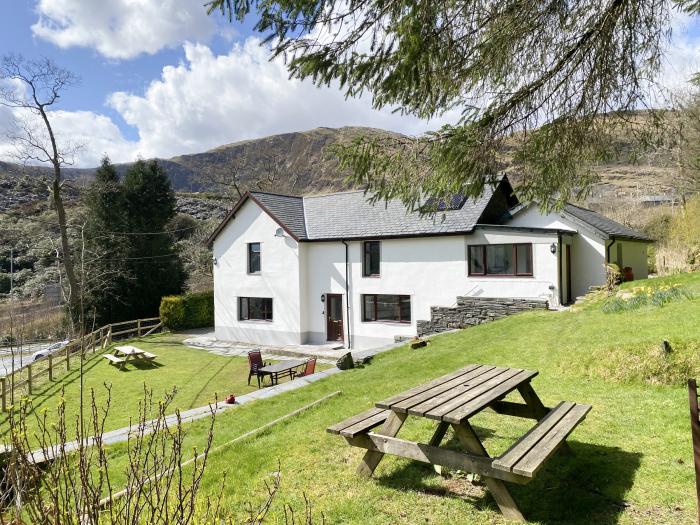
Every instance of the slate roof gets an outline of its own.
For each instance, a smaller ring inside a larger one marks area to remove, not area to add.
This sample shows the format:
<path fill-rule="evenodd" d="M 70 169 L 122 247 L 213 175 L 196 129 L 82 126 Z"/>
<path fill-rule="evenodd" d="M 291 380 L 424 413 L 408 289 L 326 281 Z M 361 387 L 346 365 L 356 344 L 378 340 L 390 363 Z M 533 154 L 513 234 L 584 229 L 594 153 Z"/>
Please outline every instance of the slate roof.
<path fill-rule="evenodd" d="M 265 208 L 275 217 L 286 226 L 286 228 L 298 238 L 303 239 L 307 238 L 306 228 L 304 214 L 304 205 L 302 197 L 259 192 L 251 192 L 251 196 Z"/>
<path fill-rule="evenodd" d="M 316 196 L 304 197 L 304 213 L 306 220 L 307 240 L 316 240 L 392 237 L 468 233 L 473 230 L 493 194 L 493 188 L 489 187 L 479 199 L 467 199 L 459 209 L 440 211 L 433 214 L 421 214 L 417 212 L 409 212 L 400 200 L 380 201 L 373 205 L 368 202 L 369 196 L 362 191 L 356 191 Z"/>
<path fill-rule="evenodd" d="M 642 233 L 621 224 L 591 210 L 571 204 L 566 204 L 563 209 L 565 213 L 589 225 L 603 233 L 611 237 L 632 239 L 649 242 L 654 242 L 651 238 Z"/>
<path fill-rule="evenodd" d="M 480 221 L 495 193 L 501 191 L 498 187 L 487 185 L 482 196 L 476 199 L 467 199 L 459 209 L 451 209 L 429 214 L 408 211 L 400 200 L 380 201 L 373 205 L 368 202 L 369 196 L 361 190 L 306 197 L 284 195 L 264 192 L 250 192 L 245 195 L 212 234 L 207 243 L 211 243 L 249 197 L 256 202 L 295 239 L 305 241 L 364 239 L 471 233 L 477 226 L 484 226 Z M 573 219 L 587 224 L 608 236 L 646 241 L 653 241 L 643 234 L 587 209 L 568 204 L 562 210 Z M 507 186 L 506 192 L 511 191 L 507 179 L 503 178 Z"/>

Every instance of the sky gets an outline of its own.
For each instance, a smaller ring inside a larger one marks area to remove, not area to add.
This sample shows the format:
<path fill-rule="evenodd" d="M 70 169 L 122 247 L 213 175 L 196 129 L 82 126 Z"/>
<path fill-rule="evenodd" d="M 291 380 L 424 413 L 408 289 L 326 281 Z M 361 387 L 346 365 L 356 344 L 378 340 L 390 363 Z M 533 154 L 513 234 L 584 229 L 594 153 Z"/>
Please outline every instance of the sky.
<path fill-rule="evenodd" d="M 318 88 L 309 82 L 290 79 L 282 61 L 269 61 L 269 52 L 252 30 L 251 23 L 230 22 L 219 14 L 207 15 L 202 0 L 0 0 L 0 54 L 19 53 L 28 58 L 48 57 L 80 77 L 80 84 L 65 92 L 59 108 L 51 116 L 60 139 L 84 145 L 75 157 L 75 166 L 94 167 L 105 154 L 117 163 L 152 157 L 168 158 L 176 155 L 204 151 L 223 144 L 280 133 L 312 129 L 316 127 L 369 126 L 415 135 L 457 119 L 449 113 L 429 122 L 391 112 L 391 108 L 375 111 L 368 96 L 348 100 L 336 86 Z M 700 70 L 700 21 L 676 13 L 673 22 L 673 35 L 662 78 L 668 87 L 681 87 L 689 75 Z M 13 149 L 5 135 L 13 116 L 5 109 L 0 110 L 0 159 L 12 160 Z"/>

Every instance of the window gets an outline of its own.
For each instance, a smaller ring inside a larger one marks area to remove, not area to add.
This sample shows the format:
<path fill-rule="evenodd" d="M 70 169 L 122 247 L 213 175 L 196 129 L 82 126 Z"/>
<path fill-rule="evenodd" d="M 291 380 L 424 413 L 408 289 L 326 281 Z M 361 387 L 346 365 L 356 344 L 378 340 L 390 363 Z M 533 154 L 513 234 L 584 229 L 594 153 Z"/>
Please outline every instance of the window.
<path fill-rule="evenodd" d="M 370 276 L 380 276 L 380 241 L 365 241 L 363 244 L 363 276 L 367 277 Z"/>
<path fill-rule="evenodd" d="M 248 273 L 253 274 L 260 273 L 261 269 L 261 247 L 260 243 L 248 243 Z"/>
<path fill-rule="evenodd" d="M 518 244 L 473 245 L 468 247 L 469 275 L 508 276 L 533 276 L 532 244 L 528 243 Z"/>
<path fill-rule="evenodd" d="M 273 321 L 273 315 L 272 298 L 243 297 L 239 297 L 239 320 L 250 320 Z"/>
<path fill-rule="evenodd" d="M 406 295 L 362 295 L 363 311 L 363 321 L 367 322 L 378 321 L 385 321 L 407 323 L 411 323 L 411 309 L 410 296 Z"/>

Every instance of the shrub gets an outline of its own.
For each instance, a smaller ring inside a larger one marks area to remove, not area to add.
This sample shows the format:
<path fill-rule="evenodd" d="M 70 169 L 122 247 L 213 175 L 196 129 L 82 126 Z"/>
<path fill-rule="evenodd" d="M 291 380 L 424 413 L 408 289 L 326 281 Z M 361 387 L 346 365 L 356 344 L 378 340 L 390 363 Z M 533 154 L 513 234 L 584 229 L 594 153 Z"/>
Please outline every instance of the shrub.
<path fill-rule="evenodd" d="M 666 286 L 654 287 L 635 287 L 630 290 L 631 295 L 623 296 L 618 295 L 609 299 L 603 303 L 601 310 L 605 313 L 616 313 L 639 309 L 646 306 L 661 307 L 671 302 L 694 298 L 693 293 L 685 288 L 677 286 Z"/>
<path fill-rule="evenodd" d="M 622 281 L 622 275 L 620 269 L 618 265 L 613 263 L 605 264 L 606 276 L 606 290 L 611 293 Z"/>
<path fill-rule="evenodd" d="M 214 322 L 214 310 L 213 291 L 186 294 L 179 296 L 167 296 L 162 298 L 160 306 L 160 316 L 163 323 L 166 327 L 172 330 L 176 330 L 207 327 L 213 326 Z"/>

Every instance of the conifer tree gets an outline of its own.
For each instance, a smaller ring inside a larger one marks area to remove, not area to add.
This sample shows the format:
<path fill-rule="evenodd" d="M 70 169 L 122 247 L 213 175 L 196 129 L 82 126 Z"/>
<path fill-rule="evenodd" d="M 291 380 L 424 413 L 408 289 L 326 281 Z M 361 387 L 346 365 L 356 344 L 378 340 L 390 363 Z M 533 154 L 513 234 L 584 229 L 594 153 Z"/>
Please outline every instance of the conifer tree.
<path fill-rule="evenodd" d="M 454 111 L 448 125 L 417 138 L 359 138 L 355 143 L 337 148 L 343 166 L 352 167 L 354 181 L 374 192 L 380 198 L 399 197 L 414 207 L 425 194 L 443 198 L 455 193 L 471 196 L 481 195 L 485 184 L 496 177 L 504 150 L 514 151 L 517 169 L 522 175 L 521 195 L 559 204 L 573 196 L 583 197 L 596 178 L 591 166 L 616 154 L 616 139 L 622 130 L 638 134 L 639 142 L 654 141 L 635 122 L 631 110 L 651 108 L 661 100 L 659 78 L 670 35 L 673 9 L 695 17 L 700 14 L 699 0 L 552 0 L 534 1 L 508 0 L 211 0 L 208 9 L 242 21 L 254 13 L 256 28 L 271 47 L 273 57 L 283 57 L 293 78 L 309 79 L 319 85 L 339 85 L 348 96 L 371 96 L 375 108 L 389 108 L 424 119 L 446 116 L 446 111 Z"/>
<path fill-rule="evenodd" d="M 128 319 L 130 315 L 128 301 L 130 274 L 125 260 L 129 251 L 129 239 L 127 233 L 127 215 L 125 194 L 115 167 L 111 163 L 107 156 L 96 171 L 95 179 L 86 192 L 85 202 L 87 215 L 85 238 L 86 242 L 86 260 L 84 267 L 87 271 L 85 296 L 85 315 L 88 322 L 94 320 L 96 326 Z"/>
<path fill-rule="evenodd" d="M 132 318 L 157 315 L 161 296 L 182 293 L 186 278 L 186 274 L 176 248 L 174 236 L 167 232 L 167 225 L 175 215 L 176 200 L 171 183 L 165 171 L 155 160 L 149 161 L 139 160 L 127 170 L 123 182 L 127 227 L 129 234 L 129 247 L 126 265 L 130 278 L 128 301 Z"/>

